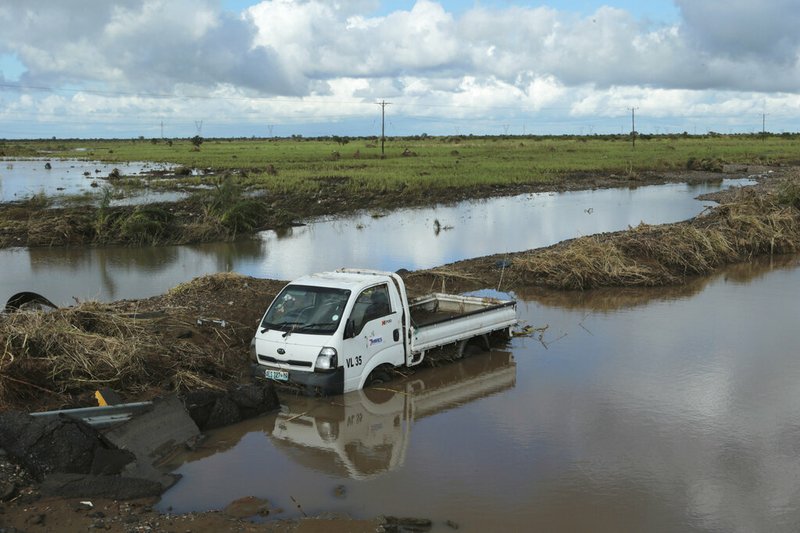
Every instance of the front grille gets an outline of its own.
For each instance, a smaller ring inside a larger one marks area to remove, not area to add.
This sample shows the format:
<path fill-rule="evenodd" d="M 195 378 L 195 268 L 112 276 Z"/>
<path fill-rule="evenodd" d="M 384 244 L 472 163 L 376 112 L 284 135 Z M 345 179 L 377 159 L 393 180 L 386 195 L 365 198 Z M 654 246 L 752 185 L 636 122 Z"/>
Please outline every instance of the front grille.
<path fill-rule="evenodd" d="M 259 361 L 277 364 L 287 364 L 285 365 L 304 367 L 310 368 L 313 364 L 310 362 L 294 360 L 281 360 L 271 356 L 267 356 L 258 354 Z"/>

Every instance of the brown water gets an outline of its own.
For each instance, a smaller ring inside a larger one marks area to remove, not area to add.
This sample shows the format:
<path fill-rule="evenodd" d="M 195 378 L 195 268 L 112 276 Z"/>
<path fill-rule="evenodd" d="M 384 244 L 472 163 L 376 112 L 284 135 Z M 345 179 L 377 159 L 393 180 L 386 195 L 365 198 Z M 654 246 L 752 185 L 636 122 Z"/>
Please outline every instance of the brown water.
<path fill-rule="evenodd" d="M 451 531 L 444 521 L 458 522 L 461 531 L 796 531 L 800 522 L 800 330 L 800 257 L 740 266 L 676 289 L 579 293 L 536 292 L 520 295 L 520 318 L 536 326 L 549 326 L 541 337 L 515 337 L 507 347 L 451 365 L 418 371 L 407 379 L 388 384 L 393 393 L 360 391 L 339 397 L 317 400 L 283 396 L 284 411 L 214 432 L 202 450 L 178 459 L 176 470 L 185 477 L 164 496 L 159 508 L 180 511 L 216 509 L 249 494 L 269 499 L 280 518 L 300 515 L 292 497 L 307 514 L 338 510 L 359 518 L 385 514 L 433 518 L 436 531 Z"/>

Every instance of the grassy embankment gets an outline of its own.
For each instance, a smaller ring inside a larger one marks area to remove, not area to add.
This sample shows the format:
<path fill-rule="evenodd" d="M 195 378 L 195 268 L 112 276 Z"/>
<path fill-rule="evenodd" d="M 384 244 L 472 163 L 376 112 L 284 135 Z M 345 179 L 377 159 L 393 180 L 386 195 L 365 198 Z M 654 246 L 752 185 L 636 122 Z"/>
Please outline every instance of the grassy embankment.
<path fill-rule="evenodd" d="M 723 163 L 773 165 L 797 162 L 797 140 L 792 136 L 746 137 L 709 136 L 703 137 L 662 136 L 648 139 L 640 138 L 634 150 L 626 138 L 470 137 L 391 139 L 386 143 L 386 158 L 381 158 L 379 141 L 359 138 L 342 145 L 331 140 L 282 139 L 278 140 L 206 140 L 198 150 L 189 141 L 103 140 L 0 142 L 0 152 L 7 157 L 75 157 L 119 163 L 123 176 L 126 161 L 169 162 L 185 168 L 174 175 L 108 180 L 108 189 L 90 206 L 54 209 L 46 190 L 19 204 L 0 208 L 0 246 L 126 243 L 134 245 L 195 242 L 228 239 L 260 229 L 280 227 L 304 218 L 359 209 L 384 209 L 531 190 L 628 185 L 652 178 L 652 173 L 670 173 L 692 168 L 720 171 Z M 133 207 L 110 207 L 112 197 L 145 186 L 152 190 L 194 190 L 192 198 L 176 204 Z M 204 170 L 200 175 L 186 175 L 189 169 Z"/>

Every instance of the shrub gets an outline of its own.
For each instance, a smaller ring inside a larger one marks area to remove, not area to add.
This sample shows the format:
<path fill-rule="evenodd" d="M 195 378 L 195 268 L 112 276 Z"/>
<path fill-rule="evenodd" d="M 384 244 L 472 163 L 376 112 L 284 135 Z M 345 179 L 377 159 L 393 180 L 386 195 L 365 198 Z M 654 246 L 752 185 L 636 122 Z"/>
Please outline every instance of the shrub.
<path fill-rule="evenodd" d="M 137 244 L 152 243 L 156 243 L 166 234 L 173 217 L 171 213 L 157 206 L 139 206 L 131 214 L 120 223 L 120 236 L 124 239 Z"/>

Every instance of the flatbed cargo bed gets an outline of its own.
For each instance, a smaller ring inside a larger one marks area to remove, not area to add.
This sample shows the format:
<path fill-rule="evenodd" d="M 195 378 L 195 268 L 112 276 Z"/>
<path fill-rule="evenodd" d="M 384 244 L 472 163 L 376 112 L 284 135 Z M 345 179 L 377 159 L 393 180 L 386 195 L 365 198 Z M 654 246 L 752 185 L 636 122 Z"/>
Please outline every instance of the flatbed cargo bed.
<path fill-rule="evenodd" d="M 417 298 L 409 302 L 412 330 L 412 356 L 407 364 L 419 364 L 427 351 L 483 335 L 509 328 L 516 324 L 516 302 L 512 300 L 500 300 L 496 299 L 435 293 Z"/>

